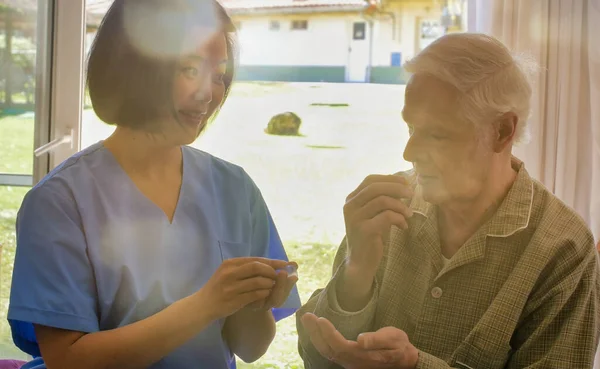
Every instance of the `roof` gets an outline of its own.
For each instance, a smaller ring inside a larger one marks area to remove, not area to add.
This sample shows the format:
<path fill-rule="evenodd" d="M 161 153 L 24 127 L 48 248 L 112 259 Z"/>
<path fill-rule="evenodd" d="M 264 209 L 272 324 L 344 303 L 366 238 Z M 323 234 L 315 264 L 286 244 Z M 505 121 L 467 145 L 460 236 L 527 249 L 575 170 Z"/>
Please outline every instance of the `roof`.
<path fill-rule="evenodd" d="M 220 0 L 224 7 L 226 7 L 232 15 L 239 14 L 284 13 L 326 12 L 345 11 L 361 11 L 366 5 L 366 0 Z"/>
<path fill-rule="evenodd" d="M 294 12 L 321 11 L 325 12 L 336 11 L 358 11 L 364 8 L 366 0 L 219 0 L 224 7 L 232 14 L 242 14 L 272 12 Z M 95 15 L 104 15 L 114 0 L 87 0 L 86 8 L 88 13 Z M 11 1 L 9 0 L 0 0 L 1 1 Z"/>
<path fill-rule="evenodd" d="M 227 8 L 232 10 L 243 9 L 257 9 L 280 8 L 292 8 L 315 7 L 326 7 L 324 8 L 355 6 L 361 8 L 365 6 L 366 0 L 219 0 Z"/>

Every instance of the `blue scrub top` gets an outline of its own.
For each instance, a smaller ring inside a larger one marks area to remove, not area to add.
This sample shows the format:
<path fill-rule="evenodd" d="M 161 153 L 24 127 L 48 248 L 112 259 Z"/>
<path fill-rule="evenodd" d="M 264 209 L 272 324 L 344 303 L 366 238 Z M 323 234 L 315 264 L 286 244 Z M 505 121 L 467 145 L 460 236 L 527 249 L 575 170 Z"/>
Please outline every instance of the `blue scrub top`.
<path fill-rule="evenodd" d="M 287 260 L 284 248 L 259 189 L 242 168 L 190 147 L 183 146 L 183 178 L 177 207 L 171 224 L 162 210 L 141 193 L 108 150 L 100 142 L 71 157 L 48 175 L 26 195 L 17 217 L 17 245 L 8 316 L 15 344 L 29 355 L 40 356 L 32 324 L 36 324 L 83 332 L 94 332 L 117 328 L 146 318 L 200 289 L 225 259 L 246 256 L 258 256 Z M 191 340 L 150 368 L 194 368 L 226 369 L 235 367 L 235 361 L 221 334 L 224 319 L 214 322 Z M 301 306 L 298 293 L 295 288 L 284 306 L 272 312 L 277 320 L 290 316 Z M 46 368 L 39 357 L 27 367 Z"/>

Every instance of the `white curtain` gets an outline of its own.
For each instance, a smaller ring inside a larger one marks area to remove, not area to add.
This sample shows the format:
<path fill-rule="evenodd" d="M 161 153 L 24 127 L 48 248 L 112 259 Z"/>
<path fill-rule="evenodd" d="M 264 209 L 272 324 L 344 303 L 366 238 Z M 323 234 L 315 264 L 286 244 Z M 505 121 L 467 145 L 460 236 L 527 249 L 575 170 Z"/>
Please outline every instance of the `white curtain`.
<path fill-rule="evenodd" d="M 530 122 L 531 142 L 516 148 L 515 154 L 524 160 L 530 173 L 574 209 L 587 221 L 597 240 L 600 239 L 600 0 L 469 0 L 469 31 L 488 33 L 500 39 L 515 52 L 521 52 L 535 58 L 541 68 L 535 80 L 535 92 L 532 105 L 533 113 Z"/>
<path fill-rule="evenodd" d="M 515 52 L 524 53 L 536 59 L 541 69 L 536 76 L 530 124 L 531 142 L 516 148 L 515 154 L 523 160 L 532 176 L 539 180 L 584 218 L 592 230 L 597 242 L 600 238 L 600 0 L 468 0 L 469 31 L 486 33 L 497 37 Z M 597 355 L 595 368 L 600 369 L 600 349 Z"/>

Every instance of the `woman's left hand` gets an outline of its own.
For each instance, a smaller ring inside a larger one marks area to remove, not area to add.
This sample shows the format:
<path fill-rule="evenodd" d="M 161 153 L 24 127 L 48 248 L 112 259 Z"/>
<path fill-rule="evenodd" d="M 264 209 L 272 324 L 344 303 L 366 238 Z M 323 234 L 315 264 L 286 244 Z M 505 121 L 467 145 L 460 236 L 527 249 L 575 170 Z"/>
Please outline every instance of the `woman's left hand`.
<path fill-rule="evenodd" d="M 278 270 L 274 286 L 269 296 L 265 299 L 249 305 L 246 307 L 256 310 L 269 310 L 273 308 L 281 307 L 285 302 L 298 280 L 296 273 L 290 276 L 286 270 Z M 295 271 L 299 267 L 295 262 L 290 262 L 289 265 L 294 267 Z"/>

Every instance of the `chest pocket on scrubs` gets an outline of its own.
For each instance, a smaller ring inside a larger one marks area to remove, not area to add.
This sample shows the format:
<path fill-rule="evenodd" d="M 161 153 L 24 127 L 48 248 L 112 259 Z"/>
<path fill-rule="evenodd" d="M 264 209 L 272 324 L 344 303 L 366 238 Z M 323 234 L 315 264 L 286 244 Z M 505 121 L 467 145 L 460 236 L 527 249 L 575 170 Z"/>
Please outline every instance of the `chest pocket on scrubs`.
<path fill-rule="evenodd" d="M 233 258 L 242 257 L 247 257 L 251 256 L 250 253 L 251 249 L 249 243 L 231 242 L 229 241 L 219 240 L 218 245 L 219 243 L 220 252 L 222 261 Z"/>

